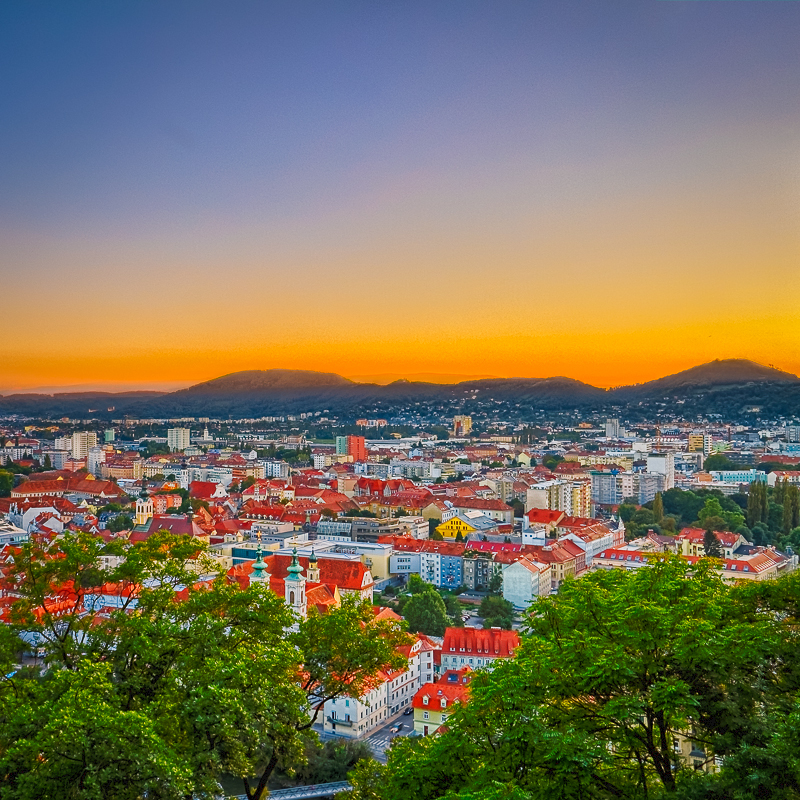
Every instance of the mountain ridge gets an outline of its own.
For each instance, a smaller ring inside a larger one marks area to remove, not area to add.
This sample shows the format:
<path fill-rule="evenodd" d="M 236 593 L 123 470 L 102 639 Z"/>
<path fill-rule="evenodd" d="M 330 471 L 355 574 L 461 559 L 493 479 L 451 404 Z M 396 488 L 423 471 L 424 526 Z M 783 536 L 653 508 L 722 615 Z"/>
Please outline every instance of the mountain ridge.
<path fill-rule="evenodd" d="M 171 392 L 73 392 L 39 395 L 28 393 L 0 396 L 0 412 L 44 417 L 93 413 L 105 417 L 136 416 L 162 418 L 181 416 L 259 417 L 316 410 L 329 410 L 340 417 L 385 416 L 415 406 L 439 407 L 441 413 L 489 401 L 504 403 L 522 414 L 538 410 L 603 409 L 608 406 L 632 408 L 670 396 L 686 398 L 694 413 L 723 410 L 732 414 L 745 407 L 757 405 L 778 413 L 796 413 L 800 405 L 800 378 L 788 372 L 743 359 L 726 359 L 709 362 L 646 383 L 605 389 L 563 375 L 544 378 L 483 378 L 444 384 L 400 379 L 386 385 L 356 382 L 335 373 L 306 370 L 249 370 L 231 373 Z"/>

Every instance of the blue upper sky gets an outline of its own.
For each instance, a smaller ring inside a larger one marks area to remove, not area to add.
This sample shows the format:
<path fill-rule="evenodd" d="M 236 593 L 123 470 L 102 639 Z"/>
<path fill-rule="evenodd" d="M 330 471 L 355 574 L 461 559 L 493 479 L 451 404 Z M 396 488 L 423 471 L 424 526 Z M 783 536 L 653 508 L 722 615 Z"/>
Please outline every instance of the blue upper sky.
<path fill-rule="evenodd" d="M 171 308 L 153 286 L 170 279 L 189 290 L 225 279 L 227 288 L 251 282 L 253 293 L 280 309 L 297 291 L 287 274 L 313 292 L 311 313 L 320 315 L 358 292 L 368 306 L 382 298 L 409 299 L 407 326 L 419 331 L 432 323 L 410 300 L 422 284 L 439 296 L 460 284 L 465 303 L 481 303 L 497 335 L 522 336 L 506 315 L 508 299 L 542 292 L 561 298 L 566 279 L 587 289 L 572 295 L 571 325 L 582 324 L 597 295 L 591 281 L 602 274 L 611 299 L 664 290 L 664 275 L 707 278 L 697 290 L 721 292 L 706 309 L 781 314 L 765 307 L 767 294 L 737 292 L 735 284 L 758 272 L 783 287 L 777 303 L 796 307 L 800 168 L 800 1 L 586 0 L 459 2 L 146 2 L 32 2 L 0 4 L 0 279 L 8 292 L 29 292 L 47 305 L 126 286 L 127 301 L 156 315 Z M 555 365 L 531 361 L 529 342 L 506 364 L 455 364 L 447 357 L 407 365 L 380 363 L 378 338 L 373 355 L 350 372 L 406 370 L 464 372 L 550 371 Z M 45 318 L 21 350 L 1 351 L 19 381 L 54 382 L 43 360 L 63 330 Z M 115 334 L 119 313 L 97 309 L 107 347 L 102 357 L 130 358 L 155 347 L 139 329 Z M 345 348 L 372 340 L 363 331 L 316 361 L 305 357 L 322 339 L 303 339 L 300 356 L 287 335 L 278 342 L 281 364 L 342 368 Z M 209 356 L 208 378 L 221 366 L 212 340 L 175 340 L 161 373 L 192 349 L 194 360 Z M 772 360 L 800 366 L 800 342 L 795 335 Z M 390 319 L 382 335 L 401 348 L 404 328 Z M 751 318 L 735 352 L 742 351 L 760 323 Z M 445 334 L 440 330 L 418 345 L 430 351 Z M 255 346 L 241 365 L 266 363 Z M 23 311 L 12 308 L 8 322 L 22 323 Z M 295 318 L 275 312 L 284 331 Z M 652 343 L 662 334 L 637 328 Z"/>

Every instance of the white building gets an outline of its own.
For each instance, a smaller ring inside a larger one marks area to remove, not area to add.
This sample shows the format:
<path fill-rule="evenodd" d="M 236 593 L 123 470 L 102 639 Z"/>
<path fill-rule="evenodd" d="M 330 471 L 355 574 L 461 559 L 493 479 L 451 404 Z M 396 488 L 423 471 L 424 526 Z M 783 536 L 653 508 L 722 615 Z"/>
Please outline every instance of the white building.
<path fill-rule="evenodd" d="M 505 566 L 503 570 L 503 597 L 517 609 L 527 609 L 535 598 L 549 595 L 551 588 L 551 566 L 526 557 L 522 557 L 511 564 Z"/>
<path fill-rule="evenodd" d="M 393 716 L 411 705 L 411 701 L 419 688 L 426 683 L 432 682 L 434 675 L 434 648 L 426 637 L 419 635 L 408 651 L 408 667 L 396 672 L 382 674 L 383 681 L 371 691 L 359 698 L 342 697 L 326 702 L 323 711 L 323 727 L 325 732 L 351 738 L 358 738 L 367 736 Z"/>
<path fill-rule="evenodd" d="M 647 472 L 664 476 L 663 490 L 668 490 L 675 487 L 674 466 L 674 453 L 654 453 L 647 456 Z"/>
<path fill-rule="evenodd" d="M 96 477 L 99 477 L 101 473 L 101 465 L 105 463 L 106 459 L 106 450 L 101 446 L 96 446 L 89 449 L 87 456 L 87 470 Z"/>
<path fill-rule="evenodd" d="M 190 429 L 186 428 L 170 428 L 167 433 L 167 443 L 171 452 L 182 451 L 190 446 Z"/>
<path fill-rule="evenodd" d="M 87 458 L 89 450 L 97 446 L 97 433 L 82 431 L 73 433 L 70 447 L 72 458 L 82 460 Z"/>

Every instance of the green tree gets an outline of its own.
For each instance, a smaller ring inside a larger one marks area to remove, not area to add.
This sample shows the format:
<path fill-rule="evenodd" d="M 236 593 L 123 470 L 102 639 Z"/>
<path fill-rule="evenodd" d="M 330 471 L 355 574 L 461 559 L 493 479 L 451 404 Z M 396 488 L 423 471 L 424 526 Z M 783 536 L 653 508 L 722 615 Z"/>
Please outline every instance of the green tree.
<path fill-rule="evenodd" d="M 544 456 L 542 460 L 542 464 L 550 470 L 554 470 L 556 466 L 560 463 L 564 461 L 564 457 L 557 455 L 551 455 L 553 454 Z"/>
<path fill-rule="evenodd" d="M 501 597 L 489 595 L 483 598 L 479 610 L 480 616 L 484 618 L 484 627 L 501 627 L 505 629 L 511 629 L 514 614 L 512 604 Z"/>
<path fill-rule="evenodd" d="M 370 605 L 348 595 L 340 607 L 320 616 L 313 608 L 305 620 L 295 620 L 282 599 L 257 582 L 245 589 L 221 576 L 210 583 L 196 584 L 196 573 L 207 573 L 215 566 L 196 540 L 162 532 L 133 545 L 71 533 L 52 543 L 31 542 L 20 548 L 5 579 L 15 595 L 8 632 L 34 637 L 45 650 L 45 671 L 18 678 L 13 693 L 0 691 L 0 713 L 14 724 L 0 726 L 0 784 L 5 798 L 30 798 L 170 798 L 219 795 L 219 776 L 224 773 L 242 778 L 248 798 L 260 798 L 278 764 L 291 768 L 303 763 L 306 734 L 328 700 L 343 694 L 363 694 L 384 669 L 397 669 L 406 661 L 397 648 L 410 640 L 395 624 L 376 620 Z M 105 614 L 96 587 L 109 584 L 138 589 L 120 594 L 120 608 Z M 108 555 L 124 556 L 120 565 L 105 570 L 97 565 Z M 295 622 L 298 630 L 287 636 L 286 630 Z"/>
<path fill-rule="evenodd" d="M 770 587 L 755 587 L 746 603 L 736 597 L 739 590 L 725 585 L 710 561 L 702 560 L 692 567 L 676 556 L 635 571 L 598 571 L 564 585 L 557 596 L 537 600 L 515 657 L 473 677 L 469 703 L 448 717 L 448 730 L 418 742 L 399 740 L 391 749 L 380 789 L 364 769 L 353 778 L 356 789 L 370 784 L 382 800 L 520 796 L 540 800 L 551 797 L 602 800 L 672 796 L 691 789 L 696 797 L 755 797 L 767 779 L 796 759 L 796 732 L 785 724 L 780 735 L 770 728 L 773 710 L 779 702 L 791 707 L 790 675 L 799 672 L 793 610 L 798 600 L 766 595 Z M 733 760 L 740 755 L 756 760 L 777 759 L 761 774 L 733 772 L 731 782 L 738 781 L 737 795 L 713 793 L 726 779 L 699 774 L 674 751 L 673 736 L 688 731 L 702 750 Z M 800 598 L 797 580 L 784 585 L 792 597 Z M 788 619 L 773 614 L 783 604 Z M 776 657 L 776 668 L 764 668 Z"/>
<path fill-rule="evenodd" d="M 705 557 L 712 558 L 723 558 L 723 551 L 719 541 L 713 529 L 710 528 L 705 531 L 703 543 Z"/>
<path fill-rule="evenodd" d="M 463 627 L 464 623 L 462 618 L 463 610 L 462 606 L 457 597 L 450 595 L 446 595 L 444 598 L 445 608 L 453 626 L 456 627 Z"/>
<path fill-rule="evenodd" d="M 123 514 L 118 514 L 107 523 L 107 529 L 112 532 L 120 532 L 126 530 L 131 530 L 133 527 L 133 520 L 129 515 Z"/>
<path fill-rule="evenodd" d="M 443 636 L 449 622 L 447 611 L 444 601 L 434 587 L 428 585 L 426 590 L 416 593 L 408 600 L 403 608 L 403 616 L 410 632 L 419 632 L 435 636 Z"/>
<path fill-rule="evenodd" d="M 48 471 L 52 469 L 52 462 L 49 454 L 45 454 L 44 460 L 42 465 L 44 470 Z"/>
<path fill-rule="evenodd" d="M 767 495 L 767 485 L 759 481 L 750 484 L 747 496 L 746 521 L 748 526 L 752 529 L 757 524 L 765 520 L 765 511 L 767 507 L 765 502 Z"/>
<path fill-rule="evenodd" d="M 727 511 L 723 509 L 719 499 L 712 495 L 707 498 L 702 508 L 698 513 L 698 518 L 699 526 L 705 529 L 722 530 L 728 530 L 732 531 L 744 524 L 745 520 L 744 516 L 738 511 Z"/>
<path fill-rule="evenodd" d="M 784 487 L 783 494 L 783 504 L 782 527 L 783 532 L 788 535 L 792 529 L 800 524 L 800 492 L 797 485 L 789 484 Z"/>
<path fill-rule="evenodd" d="M 655 495 L 652 506 L 652 511 L 655 524 L 661 524 L 664 514 L 664 508 L 662 495 L 660 492 Z"/>
<path fill-rule="evenodd" d="M 12 473 L 4 470 L 0 470 L 0 497 L 9 497 L 14 486 L 14 478 Z"/>
<path fill-rule="evenodd" d="M 705 459 L 703 467 L 706 471 L 718 471 L 737 470 L 741 468 L 741 465 L 733 461 L 727 456 L 723 454 L 712 454 Z"/>
<path fill-rule="evenodd" d="M 499 594 L 502 592 L 503 582 L 502 572 L 498 571 L 494 571 L 489 579 L 488 588 L 492 594 Z"/>

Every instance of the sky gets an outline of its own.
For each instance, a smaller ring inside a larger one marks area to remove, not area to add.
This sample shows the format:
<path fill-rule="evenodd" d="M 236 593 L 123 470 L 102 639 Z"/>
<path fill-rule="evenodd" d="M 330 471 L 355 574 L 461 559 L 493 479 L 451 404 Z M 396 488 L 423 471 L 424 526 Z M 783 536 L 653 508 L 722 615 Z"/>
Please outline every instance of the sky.
<path fill-rule="evenodd" d="M 0 5 L 0 390 L 62 386 L 175 387 L 243 369 L 294 368 L 330 371 L 357 378 L 567 375 L 602 387 L 644 381 L 717 358 L 744 357 L 800 374 L 800 2 L 776 0 L 527 0 L 388 2 L 151 1 L 62 3 L 33 0 Z"/>

